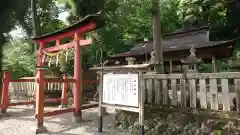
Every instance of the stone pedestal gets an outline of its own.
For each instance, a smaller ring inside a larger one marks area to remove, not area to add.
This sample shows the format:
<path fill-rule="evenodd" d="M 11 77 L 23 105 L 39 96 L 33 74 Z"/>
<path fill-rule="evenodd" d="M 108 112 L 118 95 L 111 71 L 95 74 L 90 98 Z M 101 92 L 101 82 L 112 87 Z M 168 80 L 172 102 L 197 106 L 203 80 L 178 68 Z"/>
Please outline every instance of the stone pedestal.
<path fill-rule="evenodd" d="M 136 59 L 136 58 L 131 57 L 127 57 L 126 59 L 128 63 L 128 65 L 134 65 L 134 63 Z"/>
<path fill-rule="evenodd" d="M 47 128 L 43 126 L 39 127 L 35 127 L 34 130 L 35 134 L 40 134 L 48 132 Z"/>
<path fill-rule="evenodd" d="M 82 116 L 81 112 L 75 113 L 77 112 L 72 112 L 74 113 L 72 118 L 72 122 L 77 123 L 81 122 L 82 120 Z"/>

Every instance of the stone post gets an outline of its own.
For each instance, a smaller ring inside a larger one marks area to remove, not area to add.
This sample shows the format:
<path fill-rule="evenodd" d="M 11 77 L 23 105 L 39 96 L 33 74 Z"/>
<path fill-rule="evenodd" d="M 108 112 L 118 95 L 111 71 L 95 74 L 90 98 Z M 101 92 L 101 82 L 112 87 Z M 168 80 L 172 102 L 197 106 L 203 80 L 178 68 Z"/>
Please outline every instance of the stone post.
<path fill-rule="evenodd" d="M 136 60 L 136 58 L 131 57 L 127 57 L 126 59 L 128 63 L 128 65 L 134 65 L 134 63 Z"/>

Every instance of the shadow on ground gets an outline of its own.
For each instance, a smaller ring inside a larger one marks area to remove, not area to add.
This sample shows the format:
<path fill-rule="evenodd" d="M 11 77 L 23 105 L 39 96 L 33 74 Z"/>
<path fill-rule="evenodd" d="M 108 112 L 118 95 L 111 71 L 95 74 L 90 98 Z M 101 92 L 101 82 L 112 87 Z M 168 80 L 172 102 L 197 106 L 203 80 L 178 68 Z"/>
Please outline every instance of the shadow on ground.
<path fill-rule="evenodd" d="M 115 134 L 115 130 L 112 126 L 113 118 L 113 114 L 104 116 L 103 122 L 104 120 L 103 128 L 104 132 L 102 133 L 98 133 L 97 130 L 98 126 L 98 122 L 97 120 L 98 116 L 97 113 L 98 113 L 96 108 L 92 108 L 92 109 L 83 110 L 83 119 L 84 120 L 79 123 L 74 123 L 72 122 L 72 118 L 73 114 L 71 113 L 64 114 L 50 117 L 44 118 L 44 126 L 46 126 L 49 131 L 50 132 L 43 134 L 46 135 L 96 135 L 125 135 L 123 134 Z M 26 122 L 30 123 L 35 124 L 34 111 L 34 109 L 29 107 L 23 106 L 25 107 L 19 106 L 17 107 L 13 107 L 9 109 L 8 113 L 11 117 L 6 117 L 0 118 L 0 121 L 4 121 L 8 122 L 8 120 L 15 120 L 18 122 L 24 123 Z M 46 108 L 45 111 L 50 111 L 60 109 L 56 107 L 57 108 Z M 81 133 L 84 132 L 84 134 Z"/>
<path fill-rule="evenodd" d="M 1 122 L 2 121 L 10 119 L 15 119 L 23 117 L 27 117 L 32 116 L 33 118 L 34 114 L 34 109 L 29 107 L 30 108 L 24 108 L 24 109 L 20 107 L 11 107 L 13 108 L 9 108 L 8 107 L 7 112 L 6 114 L 2 115 L 2 117 L 0 117 Z"/>

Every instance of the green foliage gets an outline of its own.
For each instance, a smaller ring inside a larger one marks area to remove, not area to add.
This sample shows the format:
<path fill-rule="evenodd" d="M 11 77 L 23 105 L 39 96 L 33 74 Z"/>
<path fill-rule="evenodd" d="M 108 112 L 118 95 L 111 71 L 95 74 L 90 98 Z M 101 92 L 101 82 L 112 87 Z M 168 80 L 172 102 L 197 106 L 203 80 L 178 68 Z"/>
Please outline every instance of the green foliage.
<path fill-rule="evenodd" d="M 215 130 L 214 133 L 214 135 L 222 135 L 220 131 L 219 130 Z"/>
<path fill-rule="evenodd" d="M 29 40 L 17 39 L 19 40 L 10 41 L 5 44 L 4 49 L 4 53 L 3 51 L 4 56 L 3 58 L 4 68 L 7 68 L 11 73 L 12 77 L 16 78 L 26 76 L 31 76 L 34 74 L 35 70 L 35 64 L 34 66 L 35 61 L 35 57 L 31 52 L 31 50 L 32 42 L 28 41 Z"/>
<path fill-rule="evenodd" d="M 178 13 L 179 8 L 178 6 L 180 1 L 178 0 L 162 0 L 161 3 L 160 7 L 161 15 L 161 20 L 162 32 L 163 34 L 167 34 L 173 32 L 178 28 L 182 26 L 180 25 L 183 24 L 176 19 L 179 18 Z"/>
<path fill-rule="evenodd" d="M 73 76 L 74 72 L 74 49 L 70 49 L 69 52 L 68 60 L 65 67 L 61 67 L 61 70 L 64 70 L 66 74 Z"/>
<path fill-rule="evenodd" d="M 200 64 L 198 67 L 198 71 L 201 73 L 211 73 L 212 71 L 212 65 L 210 64 Z"/>
<path fill-rule="evenodd" d="M 230 67 L 229 68 L 229 63 L 227 59 L 220 59 L 222 60 L 218 60 L 216 61 L 217 67 L 218 68 L 217 71 L 221 72 L 225 72 L 229 71 Z"/>
<path fill-rule="evenodd" d="M 1 11 L 2 9 L 0 16 L 1 20 L 0 33 L 4 32 L 8 32 L 14 28 L 15 28 L 15 25 L 19 25 L 23 27 L 26 32 L 28 36 L 31 36 L 32 29 L 31 10 L 30 5 L 31 7 L 31 0 L 22 0 L 16 1 L 12 0 L 8 0 L 7 4 L 2 4 L 1 7 Z M 61 27 L 62 25 L 58 19 L 57 21 L 58 13 L 59 13 L 58 9 L 56 5 L 56 0 L 39 0 L 37 4 L 37 15 L 38 21 L 40 28 L 40 34 L 51 31 L 51 30 L 55 30 Z M 56 25 L 57 22 L 61 25 L 58 27 L 52 27 Z"/>
<path fill-rule="evenodd" d="M 217 70 L 219 72 L 225 72 L 229 71 L 230 67 L 228 60 L 224 59 L 220 59 L 222 60 L 216 60 Z M 212 64 L 210 63 L 203 63 L 205 64 L 200 64 L 198 67 L 198 71 L 202 73 L 212 73 Z"/>
<path fill-rule="evenodd" d="M 240 41 L 239 38 L 236 42 L 236 44 L 234 48 L 233 54 L 229 61 L 228 62 L 230 70 L 231 71 L 240 71 L 236 68 L 239 66 L 240 66 L 239 64 L 239 60 L 240 48 Z"/>
<path fill-rule="evenodd" d="M 58 0 L 59 3 L 63 3 L 65 4 L 65 8 L 70 9 L 70 13 L 71 12 L 73 16 L 77 17 L 77 18 L 86 16 L 86 15 L 99 12 L 100 11 L 104 8 L 104 4 L 105 0 Z"/>
<path fill-rule="evenodd" d="M 31 42 L 23 39 L 21 39 L 14 41 L 8 41 L 9 37 L 10 37 L 7 33 L 14 29 L 16 25 L 21 26 L 26 32 L 29 38 L 32 34 L 31 6 L 31 0 L 24 0 L 16 1 L 10 0 L 0 6 L 1 11 L 0 16 L 1 25 L 0 26 L 0 52 L 4 54 L 3 62 L 5 67 L 7 67 L 14 73 L 15 77 L 28 76 L 33 74 L 35 69 L 35 54 L 32 54 L 32 50 L 29 45 L 35 46 Z M 61 28 L 64 26 L 63 22 L 57 19 L 59 11 L 56 5 L 56 0 L 41 0 L 37 2 L 37 16 L 39 28 L 38 31 L 39 34 L 48 33 Z M 3 49 L 2 47 L 7 40 L 6 46 Z M 2 59 L 2 55 L 0 55 L 0 59 Z"/>
<path fill-rule="evenodd" d="M 37 1 L 37 22 L 38 28 L 37 30 L 39 35 L 48 33 L 59 29 L 63 27 L 64 25 L 62 21 L 58 20 L 59 9 L 56 4 L 56 0 L 39 0 L 41 1 Z M 23 27 L 26 31 L 29 37 L 32 33 L 32 27 L 31 12 L 31 8 L 30 6 L 31 0 L 20 0 L 22 1 L 20 5 L 16 10 L 18 13 L 16 16 L 17 24 Z M 18 10 L 20 11 L 22 12 L 18 12 Z"/>
<path fill-rule="evenodd" d="M 200 4 L 198 4 L 198 0 L 180 0 L 179 6 L 179 10 L 178 12 L 180 21 L 183 22 L 192 22 L 192 23 L 197 20 L 199 19 L 199 15 L 202 11 L 202 8 Z"/>
<path fill-rule="evenodd" d="M 224 1 L 220 0 L 180 0 L 179 9 L 178 13 L 180 17 L 179 18 L 180 21 L 182 22 L 186 22 L 197 23 L 200 25 L 206 25 L 212 27 L 214 27 L 225 26 L 226 22 L 226 12 L 227 10 Z"/>
<path fill-rule="evenodd" d="M 0 6 L 0 23 L 1 21 L 0 30 L 0 52 L 2 52 L 2 47 L 5 42 L 10 37 L 7 33 L 14 29 L 16 25 L 18 25 L 22 27 L 26 32 L 28 37 L 30 37 L 32 32 L 32 25 L 30 4 L 31 0 L 19 0 L 21 1 L 8 0 L 8 1 Z M 42 1 L 38 1 L 37 7 L 38 17 L 37 15 L 39 26 L 40 26 L 39 33 L 41 34 L 51 32 L 62 27 L 63 23 L 57 19 L 58 15 L 58 9 L 56 5 L 56 1 L 54 0 L 40 0 Z M 1 58 L 2 54 L 0 57 Z"/>
<path fill-rule="evenodd" d="M 83 54 L 83 62 L 90 64 L 94 64 L 99 63 L 101 55 L 100 50 L 103 50 L 103 58 L 114 54 L 123 52 L 128 50 L 132 47 L 133 43 L 136 39 L 151 38 L 152 36 L 152 24 L 151 1 L 147 0 L 143 0 L 139 1 L 135 0 L 120 1 L 116 0 L 106 0 L 101 3 L 105 5 L 97 4 L 98 8 L 95 8 L 101 10 L 105 16 L 106 20 L 106 24 L 105 26 L 90 34 L 95 40 L 95 43 L 89 47 L 85 48 Z M 161 15 L 161 21 L 163 34 L 169 33 L 174 31 L 179 25 L 177 18 L 178 18 L 177 14 L 178 6 L 179 1 L 173 0 L 163 0 L 160 5 Z M 75 13 L 76 9 L 71 8 L 76 8 L 77 3 L 72 3 L 72 0 L 65 1 L 59 0 L 61 2 L 65 2 L 66 6 L 73 10 L 68 19 L 70 23 L 75 22 L 78 18 L 82 16 L 79 13 L 77 18 Z M 77 8 L 83 8 L 80 6 L 86 5 L 90 5 L 85 7 L 89 8 L 88 13 L 96 13 L 91 11 L 92 7 L 88 1 L 82 0 L 82 4 Z M 67 6 L 67 5 L 76 4 L 73 6 Z"/>

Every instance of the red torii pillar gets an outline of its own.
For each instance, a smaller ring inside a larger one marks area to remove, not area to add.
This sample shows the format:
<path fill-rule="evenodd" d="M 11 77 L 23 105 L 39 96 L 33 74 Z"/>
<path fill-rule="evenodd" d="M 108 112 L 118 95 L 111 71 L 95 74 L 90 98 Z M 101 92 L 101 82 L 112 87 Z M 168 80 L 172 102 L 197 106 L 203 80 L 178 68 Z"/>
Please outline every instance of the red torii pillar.
<path fill-rule="evenodd" d="M 42 61 L 43 55 L 44 55 L 41 49 L 47 52 L 52 52 L 59 51 L 64 49 L 73 48 L 75 49 L 74 60 L 74 79 L 75 81 L 73 89 L 74 98 L 73 119 L 74 122 L 78 122 L 82 120 L 81 106 L 82 104 L 82 88 L 83 78 L 82 73 L 81 56 L 80 58 L 81 52 L 81 46 L 92 44 L 92 40 L 82 40 L 83 34 L 99 27 L 100 25 L 97 26 L 99 16 L 93 15 L 92 16 L 88 16 L 81 20 L 75 24 L 66 28 L 61 31 L 57 31 L 54 33 L 49 34 L 34 38 L 33 40 L 34 40 L 40 45 L 38 53 L 38 62 L 37 66 L 41 66 L 40 67 L 37 71 L 36 84 L 37 84 L 36 95 L 36 104 L 35 113 L 37 124 L 36 133 L 40 133 L 45 132 L 48 130 L 43 126 L 44 115 L 43 117 L 44 111 L 44 72 L 41 68 L 44 64 Z M 68 37 L 73 37 L 74 35 L 74 39 L 73 43 L 69 43 L 61 45 L 60 44 L 60 39 L 62 39 Z M 56 45 L 52 47 L 46 48 L 44 48 L 47 42 L 53 42 L 51 41 L 56 41 Z M 102 23 L 103 25 L 103 22 L 99 22 Z"/>
<path fill-rule="evenodd" d="M 74 56 L 74 77 L 75 81 L 73 89 L 74 97 L 74 111 L 73 120 L 74 122 L 78 122 L 82 120 L 82 115 L 81 108 L 80 108 L 82 104 L 83 92 L 82 88 L 83 78 L 82 73 L 81 56 L 81 48 L 79 43 L 79 39 L 83 38 L 81 37 L 79 37 L 78 34 L 75 33 L 74 38 L 75 42 L 73 43 L 75 44 L 74 47 L 75 51 Z"/>
<path fill-rule="evenodd" d="M 44 110 L 44 93 L 45 89 L 44 80 L 44 72 L 40 67 L 38 70 L 37 68 L 36 80 L 36 84 L 35 101 L 36 99 L 35 106 L 35 115 L 37 124 L 36 133 L 36 134 L 44 132 L 48 131 L 47 130 L 43 125 L 44 116 L 43 118 Z M 43 55 L 44 55 L 42 51 L 40 51 L 37 58 L 37 66 L 39 67 L 44 65 L 44 63 L 42 61 Z M 45 46 L 45 42 L 40 42 L 39 50 L 44 48 Z"/>

